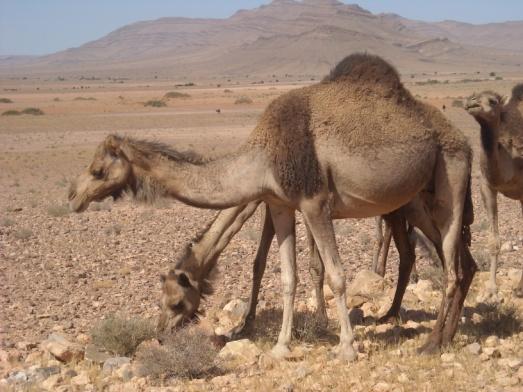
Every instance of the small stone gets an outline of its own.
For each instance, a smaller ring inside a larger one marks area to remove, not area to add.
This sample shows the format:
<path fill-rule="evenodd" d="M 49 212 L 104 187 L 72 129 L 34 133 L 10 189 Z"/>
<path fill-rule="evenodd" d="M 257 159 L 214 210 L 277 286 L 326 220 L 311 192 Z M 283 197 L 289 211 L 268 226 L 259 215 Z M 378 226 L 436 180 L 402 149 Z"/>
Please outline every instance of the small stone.
<path fill-rule="evenodd" d="M 484 343 L 485 347 L 495 347 L 499 345 L 499 339 L 497 336 L 493 335 L 487 338 Z"/>
<path fill-rule="evenodd" d="M 453 353 L 445 353 L 441 355 L 441 358 L 442 362 L 449 363 L 454 361 L 455 359 L 455 354 Z"/>
<path fill-rule="evenodd" d="M 481 346 L 479 343 L 475 342 L 466 346 L 465 349 L 471 354 L 475 355 L 479 355 L 481 352 Z"/>
<path fill-rule="evenodd" d="M 491 347 L 486 347 L 482 349 L 483 353 L 483 354 L 487 355 L 490 358 L 499 358 L 501 357 L 501 353 L 500 352 L 497 348 Z"/>
<path fill-rule="evenodd" d="M 385 282 L 384 278 L 372 271 L 367 270 L 363 270 L 358 272 L 352 281 L 349 285 L 347 289 L 347 297 L 355 296 L 357 295 L 359 296 L 371 298 L 377 294 L 381 294 L 385 287 Z"/>
<path fill-rule="evenodd" d="M 230 338 L 242 330 L 245 324 L 245 319 L 248 308 L 248 304 L 240 299 L 235 299 L 226 304 L 223 309 L 217 314 L 218 324 L 214 331 L 216 335 L 223 336 Z"/>
<path fill-rule="evenodd" d="M 88 344 L 85 349 L 84 359 L 89 362 L 97 364 L 102 364 L 107 360 L 111 358 L 111 355 L 103 351 L 97 346 L 92 344 Z"/>
<path fill-rule="evenodd" d="M 279 389 L 283 392 L 293 392 L 294 390 L 294 385 L 292 383 L 288 383 L 284 385 Z"/>
<path fill-rule="evenodd" d="M 489 360 L 490 358 L 487 354 L 483 352 L 483 353 L 480 354 L 479 357 L 482 362 L 485 362 Z"/>
<path fill-rule="evenodd" d="M 91 339 L 89 335 L 83 334 L 79 334 L 76 338 L 76 339 L 80 344 L 85 345 L 89 344 L 91 341 Z"/>
<path fill-rule="evenodd" d="M 24 383 L 28 381 L 28 375 L 23 371 L 19 371 L 15 373 L 10 375 L 7 380 L 7 382 L 11 384 L 14 383 L 18 384 L 19 383 Z"/>
<path fill-rule="evenodd" d="M 55 390 L 58 384 L 63 380 L 61 375 L 59 374 L 53 374 L 41 383 L 41 386 L 45 389 L 51 391 Z"/>
<path fill-rule="evenodd" d="M 295 369 L 294 374 L 297 380 L 300 380 L 306 377 L 312 373 L 312 371 L 308 366 L 304 365 L 301 365 Z"/>
<path fill-rule="evenodd" d="M 23 341 L 19 341 L 21 342 L 17 342 L 15 346 L 18 350 L 24 351 L 28 351 L 32 349 L 37 347 L 37 344 L 31 342 Z"/>
<path fill-rule="evenodd" d="M 391 388 L 389 384 L 384 382 L 378 382 L 378 383 L 374 385 L 372 391 L 375 392 L 386 392 L 390 391 Z"/>
<path fill-rule="evenodd" d="M 42 352 L 38 351 L 36 351 L 28 354 L 24 362 L 29 364 L 32 363 L 40 362 L 42 358 Z"/>
<path fill-rule="evenodd" d="M 405 373 L 401 373 L 398 377 L 398 379 L 397 377 L 398 382 L 402 383 L 406 383 L 409 382 L 409 378 L 408 377 Z"/>
<path fill-rule="evenodd" d="M 79 386 L 84 386 L 90 383 L 90 381 L 88 373 L 85 371 L 81 371 L 79 374 L 71 379 L 71 384 Z"/>
<path fill-rule="evenodd" d="M 265 354 L 261 354 L 258 361 L 258 365 L 261 370 L 272 370 L 278 363 L 278 362 L 273 356 Z"/>
<path fill-rule="evenodd" d="M 42 342 L 42 348 L 46 351 L 52 354 L 54 357 L 63 362 L 70 362 L 74 360 L 82 360 L 84 357 L 84 349 L 80 345 L 73 343 L 69 342 L 66 338 L 58 334 L 51 334 L 46 341 Z"/>
<path fill-rule="evenodd" d="M 505 242 L 501 245 L 500 252 L 506 253 L 507 252 L 512 252 L 514 249 L 514 247 L 511 241 L 506 241 L 508 242 Z"/>
<path fill-rule="evenodd" d="M 119 368 L 115 371 L 115 372 L 118 378 L 125 382 L 130 381 L 133 377 L 133 373 L 131 364 L 126 363 L 128 364 L 124 364 Z"/>
<path fill-rule="evenodd" d="M 224 348 L 219 352 L 218 357 L 224 360 L 229 361 L 233 361 L 240 360 L 246 364 L 250 364 L 255 363 L 258 359 L 262 352 L 254 343 L 247 339 L 243 339 L 241 340 L 233 341 L 226 344 Z"/>
<path fill-rule="evenodd" d="M 106 374 L 110 374 L 114 371 L 118 369 L 122 366 L 126 364 L 130 364 L 130 358 L 126 357 L 113 357 L 115 358 L 110 358 L 105 361 L 103 365 L 102 371 Z"/>

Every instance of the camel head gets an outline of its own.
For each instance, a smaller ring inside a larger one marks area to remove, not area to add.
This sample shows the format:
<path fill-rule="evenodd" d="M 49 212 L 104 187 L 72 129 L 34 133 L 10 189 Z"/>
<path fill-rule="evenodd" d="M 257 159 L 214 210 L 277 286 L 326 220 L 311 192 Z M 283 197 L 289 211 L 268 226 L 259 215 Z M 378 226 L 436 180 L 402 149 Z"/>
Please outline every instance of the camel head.
<path fill-rule="evenodd" d="M 162 289 L 160 304 L 161 313 L 158 325 L 158 331 L 162 332 L 168 328 L 174 328 L 178 327 L 185 321 L 189 321 L 193 319 L 197 313 L 201 298 L 201 291 L 198 283 L 191 279 L 190 272 L 179 270 L 170 270 L 167 275 L 161 275 Z"/>
<path fill-rule="evenodd" d="M 498 94 L 490 91 L 485 91 L 479 94 L 474 94 L 466 100 L 465 108 L 469 114 L 473 116 L 478 122 L 486 122 L 493 125 L 499 123 L 501 118 L 506 99 Z"/>
<path fill-rule="evenodd" d="M 121 196 L 124 190 L 131 187 L 133 180 L 132 167 L 124 148 L 123 143 L 124 140 L 118 136 L 110 135 L 97 147 L 93 160 L 84 172 L 81 174 L 71 183 L 69 191 L 69 204 L 72 211 L 79 212 L 86 210 L 90 203 L 94 201 L 101 201 L 109 196 L 113 196 L 115 199 Z"/>

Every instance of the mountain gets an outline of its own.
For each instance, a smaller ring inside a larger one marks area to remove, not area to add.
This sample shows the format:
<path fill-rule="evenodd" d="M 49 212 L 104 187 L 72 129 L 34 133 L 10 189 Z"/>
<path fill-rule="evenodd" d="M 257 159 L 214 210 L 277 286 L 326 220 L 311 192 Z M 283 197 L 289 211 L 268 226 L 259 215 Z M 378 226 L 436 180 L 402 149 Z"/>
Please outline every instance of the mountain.
<path fill-rule="evenodd" d="M 109 76 L 146 75 L 156 74 L 172 77 L 239 77 L 247 75 L 261 76 L 289 74 L 315 77 L 325 74 L 337 61 L 353 51 L 366 51 L 378 54 L 393 62 L 403 73 L 445 71 L 461 72 L 471 70 L 520 71 L 523 61 L 523 22 L 512 22 L 482 25 L 473 25 L 457 22 L 430 23 L 411 20 L 392 14 L 374 14 L 356 5 L 350 5 L 334 0 L 275 0 L 271 3 L 252 10 L 242 10 L 227 19 L 195 19 L 171 17 L 131 24 L 118 29 L 101 38 L 78 47 L 41 57 L 12 60 L 0 58 L 0 74 L 93 74 Z"/>

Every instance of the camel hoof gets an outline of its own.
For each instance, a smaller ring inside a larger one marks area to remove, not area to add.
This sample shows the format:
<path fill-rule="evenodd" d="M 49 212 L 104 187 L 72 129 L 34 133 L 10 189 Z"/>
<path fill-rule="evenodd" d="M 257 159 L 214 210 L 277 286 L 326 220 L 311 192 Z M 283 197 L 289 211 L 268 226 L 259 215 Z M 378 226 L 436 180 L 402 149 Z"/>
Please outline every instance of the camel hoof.
<path fill-rule="evenodd" d="M 440 345 L 437 343 L 433 341 L 429 341 L 424 344 L 424 345 L 417 349 L 417 353 L 423 355 L 430 355 L 439 354 L 440 352 Z"/>
<path fill-rule="evenodd" d="M 335 350 L 333 350 L 339 360 L 343 361 L 352 362 L 356 360 L 357 358 L 357 354 L 352 345 L 353 344 L 340 344 L 333 349 Z"/>
<path fill-rule="evenodd" d="M 291 351 L 287 345 L 280 344 L 276 344 L 272 349 L 271 351 L 271 355 L 273 358 L 280 359 L 285 359 L 285 358 L 290 356 L 291 352 Z"/>

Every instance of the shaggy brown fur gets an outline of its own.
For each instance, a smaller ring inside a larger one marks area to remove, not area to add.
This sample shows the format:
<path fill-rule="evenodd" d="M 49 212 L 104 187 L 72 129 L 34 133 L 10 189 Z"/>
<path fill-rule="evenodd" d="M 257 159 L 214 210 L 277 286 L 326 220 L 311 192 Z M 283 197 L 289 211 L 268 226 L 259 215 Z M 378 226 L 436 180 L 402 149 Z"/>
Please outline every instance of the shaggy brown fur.
<path fill-rule="evenodd" d="M 513 88 L 512 93 L 512 99 L 514 100 L 523 101 L 523 83 L 520 83 Z"/>

